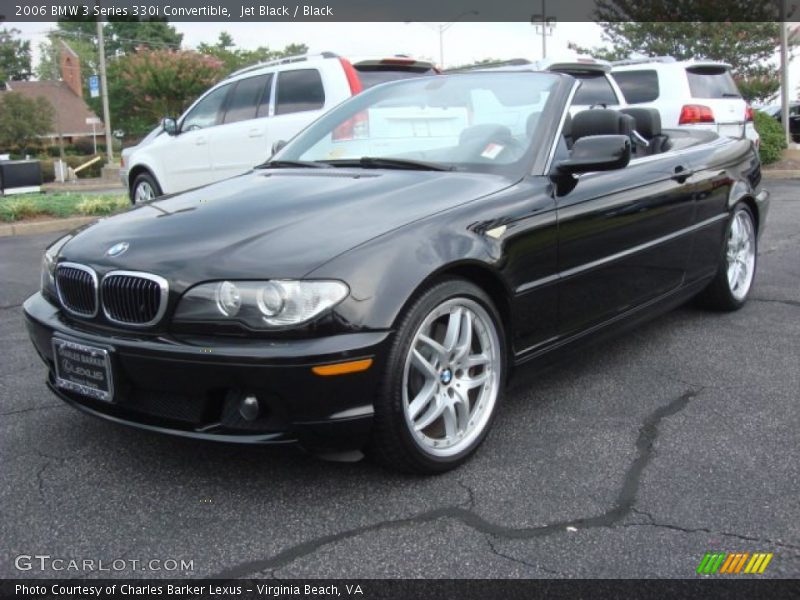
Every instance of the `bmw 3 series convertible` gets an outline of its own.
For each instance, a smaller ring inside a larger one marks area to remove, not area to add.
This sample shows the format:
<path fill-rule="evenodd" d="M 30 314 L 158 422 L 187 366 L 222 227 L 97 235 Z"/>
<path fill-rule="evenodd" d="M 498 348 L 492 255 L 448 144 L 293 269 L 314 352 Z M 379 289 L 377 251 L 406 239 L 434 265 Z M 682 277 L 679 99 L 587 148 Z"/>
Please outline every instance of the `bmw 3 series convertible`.
<path fill-rule="evenodd" d="M 31 339 L 48 368 L 48 385 L 63 401 L 93 416 L 147 430 L 207 440 L 246 443 L 298 443 L 316 454 L 360 450 L 388 467 L 414 473 L 441 473 L 466 461 L 488 435 L 510 376 L 695 298 L 711 309 L 731 311 L 746 303 L 756 273 L 757 243 L 769 208 L 757 154 L 749 140 L 718 137 L 713 131 L 662 130 L 657 110 L 592 108 L 570 115 L 570 104 L 581 82 L 565 74 L 495 70 L 385 83 L 354 97 L 320 118 L 252 171 L 224 181 L 146 203 L 73 232 L 49 246 L 42 260 L 41 291 L 25 301 L 24 312 Z"/>

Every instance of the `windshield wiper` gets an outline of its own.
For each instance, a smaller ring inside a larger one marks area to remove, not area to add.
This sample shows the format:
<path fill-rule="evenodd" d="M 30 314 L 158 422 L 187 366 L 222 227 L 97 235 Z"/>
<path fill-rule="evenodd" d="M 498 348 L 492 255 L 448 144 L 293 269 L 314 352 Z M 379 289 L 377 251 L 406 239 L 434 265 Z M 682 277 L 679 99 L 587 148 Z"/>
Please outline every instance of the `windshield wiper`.
<path fill-rule="evenodd" d="M 255 168 L 263 169 L 268 168 L 330 168 L 330 165 L 322 162 L 312 161 L 290 160 L 271 160 L 256 166 Z"/>
<path fill-rule="evenodd" d="M 329 160 L 324 162 L 336 167 L 359 166 L 365 168 L 377 168 L 400 169 L 419 170 L 442 171 L 450 171 L 455 170 L 455 167 L 448 165 L 408 159 L 363 156 L 359 158 Z"/>

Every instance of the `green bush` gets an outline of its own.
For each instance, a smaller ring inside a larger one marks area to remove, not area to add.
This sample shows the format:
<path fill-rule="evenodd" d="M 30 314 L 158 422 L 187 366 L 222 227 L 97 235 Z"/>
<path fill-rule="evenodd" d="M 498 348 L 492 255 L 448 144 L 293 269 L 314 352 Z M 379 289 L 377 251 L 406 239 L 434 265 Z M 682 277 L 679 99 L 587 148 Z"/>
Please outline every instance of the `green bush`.
<path fill-rule="evenodd" d="M 762 163 L 766 165 L 777 161 L 782 158 L 782 150 L 787 149 L 784 131 L 782 125 L 775 119 L 762 111 L 754 110 L 754 125 L 756 130 L 760 136 L 760 141 L 759 152 Z"/>

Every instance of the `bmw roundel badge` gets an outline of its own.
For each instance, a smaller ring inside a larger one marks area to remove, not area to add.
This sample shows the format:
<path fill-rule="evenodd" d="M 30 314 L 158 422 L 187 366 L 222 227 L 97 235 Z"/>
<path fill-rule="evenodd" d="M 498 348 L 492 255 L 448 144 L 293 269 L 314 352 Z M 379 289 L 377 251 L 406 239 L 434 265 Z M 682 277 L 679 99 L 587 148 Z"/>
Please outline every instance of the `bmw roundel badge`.
<path fill-rule="evenodd" d="M 108 249 L 106 253 L 107 256 L 114 257 L 118 256 L 124 253 L 129 247 L 129 242 L 120 242 L 115 244 Z"/>

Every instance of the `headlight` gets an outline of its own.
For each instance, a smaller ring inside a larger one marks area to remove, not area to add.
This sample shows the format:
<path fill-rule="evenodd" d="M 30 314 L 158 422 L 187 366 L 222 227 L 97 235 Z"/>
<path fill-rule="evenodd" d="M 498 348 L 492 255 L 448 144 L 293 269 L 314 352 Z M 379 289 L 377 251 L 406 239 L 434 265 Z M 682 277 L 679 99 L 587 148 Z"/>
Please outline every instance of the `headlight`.
<path fill-rule="evenodd" d="M 226 281 L 202 284 L 192 288 L 183 295 L 176 311 L 175 321 L 237 321 L 254 328 L 280 328 L 296 326 L 309 322 L 345 299 L 349 292 L 348 286 L 340 281 L 271 280 L 267 281 Z"/>
<path fill-rule="evenodd" d="M 66 235 L 55 242 L 48 247 L 43 256 L 41 274 L 41 291 L 45 294 L 49 294 L 54 298 L 56 297 L 55 282 L 54 278 L 57 261 L 59 253 L 62 248 L 73 236 L 71 235 Z"/>

